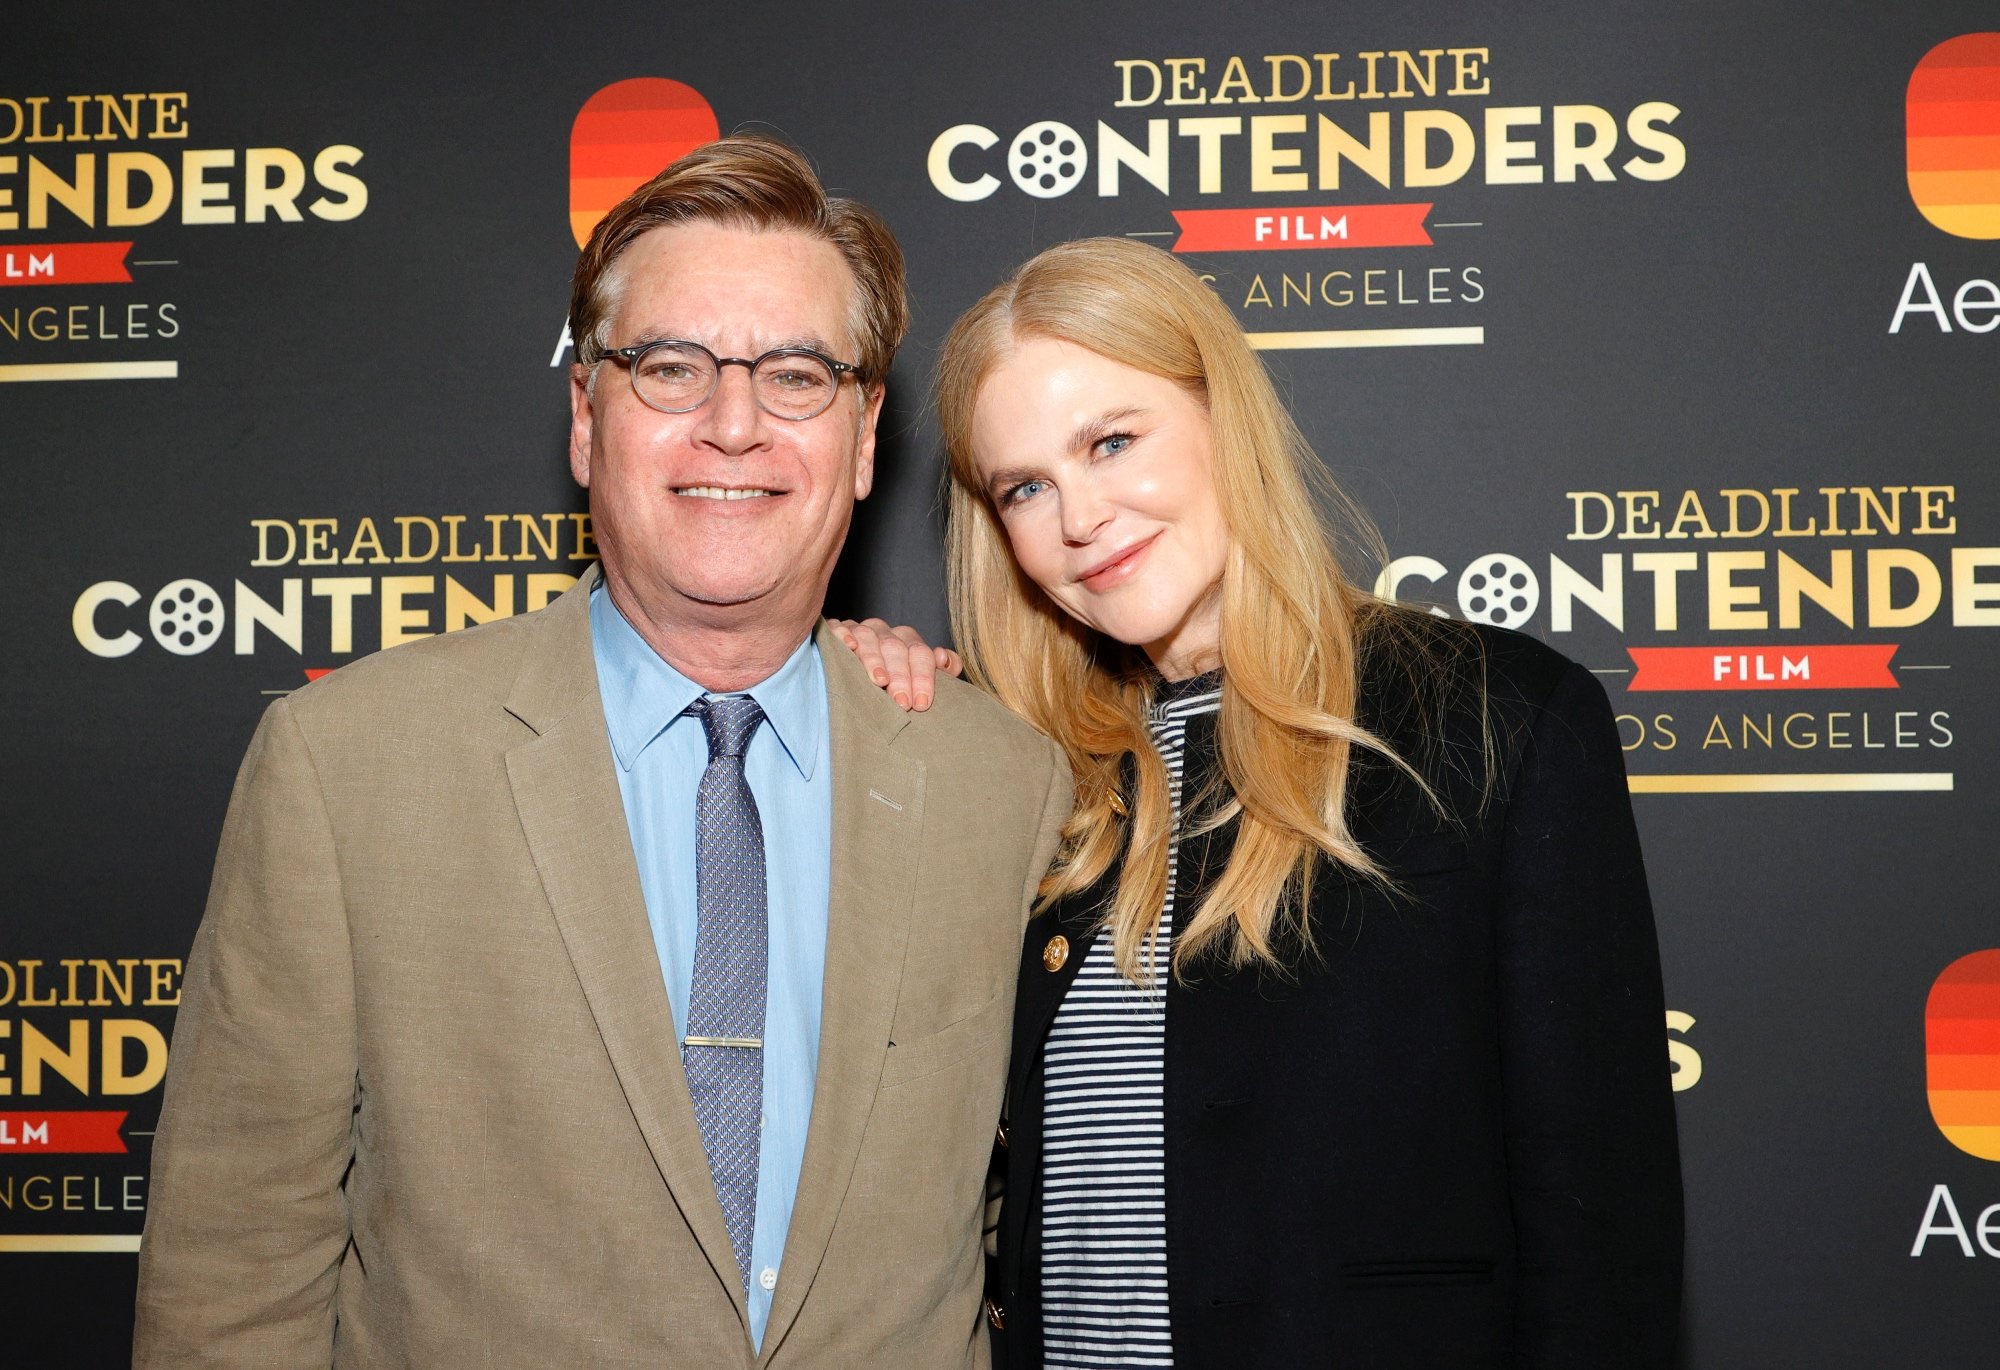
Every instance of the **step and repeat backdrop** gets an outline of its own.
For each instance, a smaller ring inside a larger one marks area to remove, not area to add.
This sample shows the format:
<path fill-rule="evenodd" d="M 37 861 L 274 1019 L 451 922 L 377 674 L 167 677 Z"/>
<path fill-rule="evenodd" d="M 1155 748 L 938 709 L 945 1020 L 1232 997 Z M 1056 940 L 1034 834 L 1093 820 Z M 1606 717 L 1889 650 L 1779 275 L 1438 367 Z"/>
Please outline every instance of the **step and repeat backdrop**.
<path fill-rule="evenodd" d="M 891 383 L 882 478 L 858 520 L 832 604 L 946 634 L 929 367 L 950 320 L 1023 258 L 1066 237 L 1128 234 L 1196 265 L 1258 343 L 1325 462 L 1383 528 L 1382 591 L 1539 635 L 1597 672 L 1618 712 L 1660 920 L 1689 1213 L 1686 1364 L 1699 1367 L 1989 1366 L 2000 1322 L 2000 913 L 1994 887 L 2000 724 L 2000 13 L 1984 3 L 1662 5 L 1108 2 L 960 16 L 934 4 L 524 7 L 454 13 L 106 6 L 9 16 L 0 49 L 0 429 L 10 500 L 0 941 L 0 1365 L 110 1367 L 124 1354 L 151 1144 L 183 973 L 234 768 L 267 703 L 358 656 L 546 604 L 592 561 L 592 527 L 565 468 L 568 278 L 581 235 L 628 187 L 719 130 L 772 128 L 806 148 L 832 187 L 881 207 L 909 251 L 916 327 Z"/>

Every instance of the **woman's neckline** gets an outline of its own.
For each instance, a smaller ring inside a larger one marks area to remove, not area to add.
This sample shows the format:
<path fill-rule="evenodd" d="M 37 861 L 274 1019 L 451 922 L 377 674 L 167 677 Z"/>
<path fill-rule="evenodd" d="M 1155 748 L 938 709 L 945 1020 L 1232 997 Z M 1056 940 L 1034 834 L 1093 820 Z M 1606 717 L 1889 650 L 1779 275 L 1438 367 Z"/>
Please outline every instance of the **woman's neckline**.
<path fill-rule="evenodd" d="M 1181 680 L 1168 680 L 1162 677 L 1155 683 L 1154 700 L 1156 704 L 1166 704 L 1211 693 L 1221 689 L 1223 682 L 1223 673 L 1220 667 L 1202 674 Z"/>

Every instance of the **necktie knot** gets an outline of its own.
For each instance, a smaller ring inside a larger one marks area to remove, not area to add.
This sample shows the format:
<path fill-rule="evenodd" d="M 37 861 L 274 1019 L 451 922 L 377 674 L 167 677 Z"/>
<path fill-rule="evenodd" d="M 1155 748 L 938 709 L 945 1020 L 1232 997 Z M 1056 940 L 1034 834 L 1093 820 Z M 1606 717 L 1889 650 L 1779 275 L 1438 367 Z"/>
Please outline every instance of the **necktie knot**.
<path fill-rule="evenodd" d="M 765 716 L 757 702 L 747 695 L 723 697 L 704 697 L 693 704 L 688 711 L 701 719 L 706 732 L 710 762 L 725 758 L 740 760 L 744 756 L 752 736 Z"/>

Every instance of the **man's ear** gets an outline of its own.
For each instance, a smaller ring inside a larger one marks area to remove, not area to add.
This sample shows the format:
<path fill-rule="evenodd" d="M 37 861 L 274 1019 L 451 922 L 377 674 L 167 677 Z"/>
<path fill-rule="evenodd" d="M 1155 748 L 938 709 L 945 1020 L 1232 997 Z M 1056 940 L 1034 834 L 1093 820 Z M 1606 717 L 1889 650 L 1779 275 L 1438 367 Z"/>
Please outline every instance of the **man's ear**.
<path fill-rule="evenodd" d="M 855 500 L 865 499 L 872 490 L 877 427 L 885 396 L 885 387 L 878 384 L 864 392 L 864 400 L 859 420 L 860 426 L 857 442 L 854 495 Z"/>
<path fill-rule="evenodd" d="M 573 477 L 579 486 L 588 489 L 590 485 L 592 441 L 594 417 L 590 384 L 593 368 L 575 363 L 570 370 L 572 414 L 570 437 L 569 462 Z"/>

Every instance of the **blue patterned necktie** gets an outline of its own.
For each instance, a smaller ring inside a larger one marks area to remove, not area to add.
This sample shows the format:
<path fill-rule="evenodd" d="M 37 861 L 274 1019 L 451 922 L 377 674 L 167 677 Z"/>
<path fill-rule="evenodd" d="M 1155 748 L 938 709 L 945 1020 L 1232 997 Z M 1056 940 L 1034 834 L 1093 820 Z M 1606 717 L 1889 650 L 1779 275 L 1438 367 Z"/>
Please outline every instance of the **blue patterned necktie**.
<path fill-rule="evenodd" d="M 698 930 L 683 1052 L 684 1069 L 718 1198 L 747 1293 L 755 1222 L 762 1108 L 762 1051 L 767 985 L 767 898 L 763 838 L 758 810 L 744 773 L 744 753 L 764 714 L 753 698 L 706 697 L 688 708 L 705 726 L 710 756 L 696 801 Z"/>

